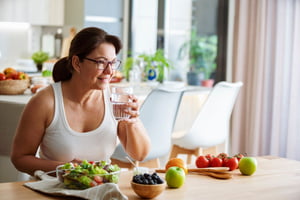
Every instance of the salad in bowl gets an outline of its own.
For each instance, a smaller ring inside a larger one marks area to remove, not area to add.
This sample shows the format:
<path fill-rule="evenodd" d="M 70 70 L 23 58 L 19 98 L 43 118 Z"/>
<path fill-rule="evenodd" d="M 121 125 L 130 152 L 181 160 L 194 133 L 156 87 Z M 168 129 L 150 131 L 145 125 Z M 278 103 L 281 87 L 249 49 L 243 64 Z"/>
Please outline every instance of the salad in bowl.
<path fill-rule="evenodd" d="M 121 169 L 118 165 L 114 165 L 110 164 L 105 161 L 88 162 L 87 160 L 83 160 L 80 164 L 74 163 L 66 163 L 57 167 L 56 172 L 58 179 L 64 184 L 66 188 L 73 189 L 85 189 L 105 183 L 118 183 Z"/>

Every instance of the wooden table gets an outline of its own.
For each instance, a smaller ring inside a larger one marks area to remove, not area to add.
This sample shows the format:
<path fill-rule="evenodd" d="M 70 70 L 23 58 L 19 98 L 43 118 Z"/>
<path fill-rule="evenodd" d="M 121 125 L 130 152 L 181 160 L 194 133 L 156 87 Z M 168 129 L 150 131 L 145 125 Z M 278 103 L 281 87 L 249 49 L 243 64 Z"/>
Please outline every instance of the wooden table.
<path fill-rule="evenodd" d="M 255 174 L 251 176 L 242 176 L 238 170 L 233 171 L 233 179 L 221 180 L 202 175 L 187 175 L 185 183 L 180 189 L 172 189 L 168 188 L 159 196 L 155 199 L 174 199 L 178 200 L 185 199 L 189 200 L 198 199 L 203 199 L 207 200 L 214 199 L 231 199 L 229 200 L 237 199 L 239 200 L 244 199 L 248 200 L 250 199 L 267 200 L 265 199 L 280 200 L 285 199 L 287 200 L 300 199 L 300 162 L 286 159 L 268 156 L 258 158 L 258 168 Z M 23 182 L 15 182 L 11 183 L 0 183 L 0 197 L 4 199 L 12 200 L 23 199 L 21 200 L 66 199 L 64 198 L 54 197 L 39 193 L 29 189 L 23 186 Z M 126 172 L 122 172 L 119 184 L 121 191 L 130 199 L 140 199 L 133 191 L 130 186 L 130 182 L 132 175 L 131 170 Z M 164 178 L 164 173 L 159 175 Z M 76 198 L 66 198 L 69 199 L 78 199 Z"/>

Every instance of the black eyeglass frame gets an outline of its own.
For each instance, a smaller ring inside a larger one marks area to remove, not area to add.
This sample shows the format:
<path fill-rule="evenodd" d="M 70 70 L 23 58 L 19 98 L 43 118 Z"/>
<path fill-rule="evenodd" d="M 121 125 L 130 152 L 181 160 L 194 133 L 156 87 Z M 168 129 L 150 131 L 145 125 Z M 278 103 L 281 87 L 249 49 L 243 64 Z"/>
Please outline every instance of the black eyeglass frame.
<path fill-rule="evenodd" d="M 109 61 L 103 60 L 97 60 L 85 57 L 82 59 L 85 59 L 93 62 L 97 64 L 97 68 L 100 70 L 105 70 L 109 64 L 111 66 L 112 70 L 117 70 L 119 68 L 122 61 L 120 60 Z M 103 67 L 101 67 L 99 66 L 103 65 Z"/>

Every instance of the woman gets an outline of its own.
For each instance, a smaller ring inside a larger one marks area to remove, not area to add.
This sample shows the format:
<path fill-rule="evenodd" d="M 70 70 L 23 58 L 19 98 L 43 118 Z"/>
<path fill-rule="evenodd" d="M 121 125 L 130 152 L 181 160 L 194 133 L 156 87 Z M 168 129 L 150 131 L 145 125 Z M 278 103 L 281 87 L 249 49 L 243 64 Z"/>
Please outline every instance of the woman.
<path fill-rule="evenodd" d="M 132 103 L 128 103 L 128 109 L 125 111 L 132 116 L 128 119 L 123 120 L 118 123 L 113 116 L 109 99 L 109 82 L 120 63 L 116 57 L 121 48 L 121 41 L 116 37 L 108 34 L 104 31 L 100 29 L 91 27 L 83 29 L 76 35 L 72 41 L 69 52 L 69 56 L 61 59 L 55 64 L 53 71 L 53 78 L 55 83 L 40 91 L 30 99 L 24 110 L 17 129 L 13 144 L 11 159 L 16 168 L 20 171 L 33 175 L 36 170 L 50 171 L 55 169 L 59 165 L 68 162 L 79 162 L 84 159 L 89 160 L 109 160 L 119 140 L 122 144 L 129 155 L 136 160 L 143 160 L 148 153 L 150 148 L 150 140 L 141 122 L 138 117 L 138 103 L 135 97 L 131 95 Z"/>

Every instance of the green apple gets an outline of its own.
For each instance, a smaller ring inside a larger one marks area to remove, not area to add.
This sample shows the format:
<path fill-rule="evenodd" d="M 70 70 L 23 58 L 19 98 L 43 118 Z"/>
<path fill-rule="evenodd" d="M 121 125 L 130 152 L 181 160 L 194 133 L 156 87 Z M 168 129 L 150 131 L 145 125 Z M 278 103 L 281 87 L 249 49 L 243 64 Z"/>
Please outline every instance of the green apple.
<path fill-rule="evenodd" d="M 184 184 L 185 180 L 185 173 L 184 169 L 183 169 L 179 167 L 174 166 L 172 167 L 171 167 L 167 170 L 165 178 L 168 186 L 172 188 L 178 188 L 180 187 Z"/>
<path fill-rule="evenodd" d="M 244 175 L 251 175 L 256 171 L 257 167 L 257 160 L 255 158 L 251 157 L 244 157 L 239 161 L 239 165 L 238 165 L 240 172 Z"/>

